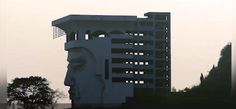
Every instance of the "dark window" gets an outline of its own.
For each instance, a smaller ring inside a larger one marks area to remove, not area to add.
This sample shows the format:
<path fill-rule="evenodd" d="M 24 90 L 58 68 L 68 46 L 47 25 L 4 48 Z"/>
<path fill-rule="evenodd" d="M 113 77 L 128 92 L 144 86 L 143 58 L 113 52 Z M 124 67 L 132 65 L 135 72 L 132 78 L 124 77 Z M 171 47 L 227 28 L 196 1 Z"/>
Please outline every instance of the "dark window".
<path fill-rule="evenodd" d="M 67 42 L 71 41 L 76 40 L 76 34 L 77 33 L 73 32 L 68 35 L 70 36 L 67 36 Z"/>
<path fill-rule="evenodd" d="M 105 78 L 106 80 L 109 79 L 109 60 L 107 58 L 105 61 Z"/>

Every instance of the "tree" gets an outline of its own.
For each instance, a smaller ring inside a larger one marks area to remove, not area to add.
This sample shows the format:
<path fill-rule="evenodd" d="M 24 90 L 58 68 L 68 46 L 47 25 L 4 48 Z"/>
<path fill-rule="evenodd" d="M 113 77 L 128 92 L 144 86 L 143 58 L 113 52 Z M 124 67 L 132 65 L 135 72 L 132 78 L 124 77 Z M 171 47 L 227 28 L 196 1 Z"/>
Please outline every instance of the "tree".
<path fill-rule="evenodd" d="M 202 81 L 203 83 L 204 78 L 203 74 L 201 72 L 200 81 L 202 85 Z"/>
<path fill-rule="evenodd" d="M 176 88 L 174 87 L 172 87 L 172 92 L 177 92 Z"/>
<path fill-rule="evenodd" d="M 230 96 L 231 88 L 231 50 L 231 44 L 228 44 L 221 50 L 221 54 L 218 63 L 217 67 L 213 65 L 212 69 L 209 71 L 209 75 L 208 75 L 204 78 L 201 80 L 201 84 L 197 86 L 190 89 L 189 94 L 192 95 L 196 96 L 219 97 L 226 97 Z"/>
<path fill-rule="evenodd" d="M 54 90 L 49 87 L 49 83 L 47 80 L 47 79 L 37 76 L 31 76 L 28 78 L 16 78 L 12 81 L 13 82 L 8 84 L 8 90 L 7 88 L 8 96 L 8 102 L 10 105 L 13 101 L 17 101 L 19 104 L 23 105 L 24 109 L 35 109 L 41 107 L 39 108 L 44 108 L 44 107 L 49 105 L 52 104 L 52 97 L 51 98 L 53 91 Z"/>
<path fill-rule="evenodd" d="M 51 104 L 52 109 L 54 109 L 59 99 L 64 98 L 66 98 L 66 96 L 63 92 L 58 89 L 54 90 L 51 94 L 51 96 L 50 96 L 52 101 Z"/>

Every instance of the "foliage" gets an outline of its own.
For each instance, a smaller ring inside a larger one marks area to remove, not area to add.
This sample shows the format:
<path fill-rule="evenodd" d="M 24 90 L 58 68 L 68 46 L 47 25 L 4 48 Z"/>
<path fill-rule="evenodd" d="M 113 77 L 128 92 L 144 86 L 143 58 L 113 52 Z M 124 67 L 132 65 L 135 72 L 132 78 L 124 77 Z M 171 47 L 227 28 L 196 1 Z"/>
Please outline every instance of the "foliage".
<path fill-rule="evenodd" d="M 174 87 L 172 87 L 171 92 L 177 92 L 177 89 Z"/>
<path fill-rule="evenodd" d="M 231 44 L 228 44 L 223 48 L 221 52 L 221 56 L 218 62 L 218 66 L 215 67 L 213 64 L 213 66 L 209 73 L 209 75 L 202 80 L 202 82 L 199 86 L 195 86 L 188 91 L 189 96 L 190 95 L 199 96 L 218 97 L 226 97 L 230 95 L 231 87 Z"/>
<path fill-rule="evenodd" d="M 132 101 L 128 101 L 126 108 L 129 109 L 133 108 L 136 109 L 174 109 L 178 108 L 187 109 L 236 109 L 236 105 L 235 103 L 236 99 L 235 95 L 234 97 L 230 97 L 231 75 L 231 44 L 227 45 L 222 49 L 220 58 L 217 66 L 213 66 L 209 73 L 209 75 L 204 78 L 202 75 L 202 83 L 198 85 L 194 86 L 190 88 L 186 87 L 185 89 L 177 91 L 176 90 L 173 86 L 171 94 L 170 95 L 152 96 L 147 96 L 135 97 Z"/>
<path fill-rule="evenodd" d="M 58 90 L 55 90 L 55 91 L 49 87 L 49 83 L 47 79 L 37 76 L 29 76 L 31 77 L 21 78 L 16 78 L 12 81 L 13 82 L 8 84 L 8 90 L 7 88 L 8 96 L 8 103 L 10 104 L 15 101 L 17 101 L 19 105 L 20 104 L 26 109 L 30 109 L 43 108 L 46 106 L 48 106 L 56 103 L 59 98 L 60 100 L 61 96 L 59 94 L 63 93 Z"/>
<path fill-rule="evenodd" d="M 51 104 L 52 109 L 54 109 L 56 104 L 57 104 L 58 100 L 62 98 L 66 98 L 67 97 L 63 92 L 58 89 L 57 89 L 53 91 L 52 90 L 51 96 L 50 96 L 52 101 Z"/>

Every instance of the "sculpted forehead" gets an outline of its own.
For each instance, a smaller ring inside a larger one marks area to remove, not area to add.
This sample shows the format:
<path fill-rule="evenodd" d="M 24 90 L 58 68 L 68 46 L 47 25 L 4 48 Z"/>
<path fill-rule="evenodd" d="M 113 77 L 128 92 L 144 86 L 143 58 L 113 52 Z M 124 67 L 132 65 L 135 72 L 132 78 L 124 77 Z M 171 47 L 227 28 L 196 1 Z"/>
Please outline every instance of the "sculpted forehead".
<path fill-rule="evenodd" d="M 79 61 L 84 60 L 84 61 L 88 59 L 94 58 L 92 53 L 87 49 L 83 48 L 77 48 L 75 49 L 71 49 L 68 53 L 68 61 L 71 62 L 81 60 Z"/>

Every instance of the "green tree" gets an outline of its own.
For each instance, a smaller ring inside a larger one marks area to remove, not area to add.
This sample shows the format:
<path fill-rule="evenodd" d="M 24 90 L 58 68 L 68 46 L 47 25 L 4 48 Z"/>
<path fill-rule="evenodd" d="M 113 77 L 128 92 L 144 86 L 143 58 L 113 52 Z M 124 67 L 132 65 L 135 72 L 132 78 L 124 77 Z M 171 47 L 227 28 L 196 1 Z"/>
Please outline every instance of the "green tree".
<path fill-rule="evenodd" d="M 57 89 L 53 91 L 52 92 L 50 96 L 52 101 L 51 104 L 50 104 L 52 109 L 54 109 L 59 99 L 68 97 L 62 92 L 64 91 L 59 91 L 61 90 Z"/>
<path fill-rule="evenodd" d="M 52 96 L 54 92 L 49 86 L 49 83 L 47 79 L 37 76 L 31 76 L 28 78 L 16 78 L 12 81 L 13 82 L 8 84 L 8 90 L 7 88 L 8 96 L 8 102 L 10 105 L 13 101 L 17 101 L 20 104 L 26 109 L 35 109 L 40 107 L 41 109 L 45 107 L 46 106 L 50 106 L 48 105 L 52 104 L 53 98 Z"/>
<path fill-rule="evenodd" d="M 221 51 L 221 54 L 217 66 L 213 65 L 213 66 L 208 75 L 202 80 L 201 84 L 192 88 L 188 91 L 190 95 L 204 96 L 213 97 L 226 97 L 230 96 L 231 88 L 231 44 L 227 44 Z"/>
<path fill-rule="evenodd" d="M 174 87 L 172 87 L 171 91 L 173 92 L 177 92 L 177 89 Z"/>

